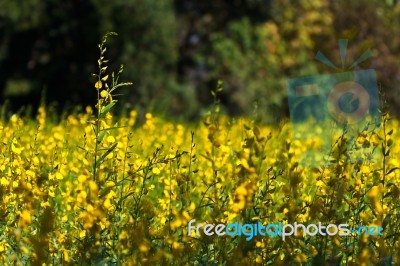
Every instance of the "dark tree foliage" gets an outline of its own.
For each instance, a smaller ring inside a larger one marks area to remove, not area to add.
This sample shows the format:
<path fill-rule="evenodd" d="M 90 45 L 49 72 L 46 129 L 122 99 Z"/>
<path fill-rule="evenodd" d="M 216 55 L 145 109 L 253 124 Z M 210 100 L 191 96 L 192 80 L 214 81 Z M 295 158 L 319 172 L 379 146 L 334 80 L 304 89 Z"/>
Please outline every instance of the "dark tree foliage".
<path fill-rule="evenodd" d="M 97 44 L 103 34 L 109 31 L 119 32 L 119 36 L 111 41 L 111 49 L 107 52 L 116 64 L 109 67 L 117 69 L 122 62 L 125 66 L 123 79 L 134 81 L 133 89 L 126 89 L 120 97 L 124 107 L 160 112 L 172 117 L 199 118 L 212 102 L 210 90 L 215 88 L 218 80 L 224 81 L 224 90 L 220 96 L 223 110 L 232 115 L 252 114 L 256 105 L 266 121 L 275 122 L 288 114 L 285 86 L 286 79 L 322 73 L 332 73 L 332 70 L 314 60 L 315 53 L 320 50 L 337 63 L 339 59 L 337 40 L 346 37 L 349 41 L 348 61 L 354 59 L 367 49 L 372 48 L 374 57 L 362 64 L 359 68 L 372 68 L 377 71 L 380 83 L 385 90 L 395 113 L 400 100 L 396 89 L 400 86 L 400 64 L 398 59 L 400 54 L 400 5 L 397 1 L 363 0 L 345 1 L 316 0 L 304 1 L 276 0 L 222 0 L 208 1 L 186 0 L 118 0 L 114 1 L 96 0 L 72 0 L 68 1 L 48 0 L 0 0 L 0 102 L 10 98 L 14 111 L 23 105 L 38 105 L 43 90 L 48 102 L 58 102 L 60 109 L 67 103 L 84 105 L 93 104 L 94 93 L 92 74 L 95 70 L 98 53 Z"/>
<path fill-rule="evenodd" d="M 178 75 L 180 81 L 188 81 L 194 84 L 198 90 L 197 97 L 203 104 L 208 103 L 212 96 L 208 93 L 211 88 L 215 87 L 219 77 L 207 75 L 210 70 L 210 66 L 206 62 L 208 57 L 212 55 L 210 50 L 213 45 L 213 34 L 220 32 L 228 32 L 230 24 L 243 19 L 248 19 L 253 24 L 261 24 L 270 19 L 271 5 L 271 0 L 251 0 L 229 1 L 224 0 L 212 1 L 180 0 L 175 0 L 175 9 L 181 26 L 180 29 L 179 48 Z M 229 97 L 223 94 L 222 99 L 226 105 L 229 101 Z"/>
<path fill-rule="evenodd" d="M 94 71 L 97 54 L 96 46 L 101 35 L 98 26 L 100 18 L 90 1 L 81 0 L 65 1 L 49 0 L 47 1 L 31 1 L 32 6 L 26 5 L 22 6 L 2 3 L 6 7 L 0 17 L 3 35 L 2 44 L 3 52 L 1 58 L 1 72 L 0 85 L 2 100 L 7 96 L 13 97 L 12 104 L 16 107 L 29 104 L 36 105 L 40 102 L 41 92 L 45 88 L 47 98 L 51 101 L 55 101 L 62 104 L 68 101 L 74 104 L 80 103 L 85 104 L 91 103 L 94 93 L 91 89 L 89 74 Z M 18 87 L 24 80 L 28 81 L 26 90 L 18 94 Z M 34 7 L 38 13 L 28 13 Z M 4 91 L 7 87 L 8 91 Z"/>

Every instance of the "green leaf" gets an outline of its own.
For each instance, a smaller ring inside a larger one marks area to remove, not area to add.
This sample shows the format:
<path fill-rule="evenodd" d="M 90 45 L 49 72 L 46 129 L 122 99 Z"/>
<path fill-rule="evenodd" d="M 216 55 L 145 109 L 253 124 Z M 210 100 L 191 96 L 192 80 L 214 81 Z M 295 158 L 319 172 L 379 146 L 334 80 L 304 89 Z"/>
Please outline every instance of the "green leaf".
<path fill-rule="evenodd" d="M 387 225 L 390 221 L 392 216 L 391 214 L 387 214 L 383 221 L 382 225 L 383 229 L 385 229 Z"/>
<path fill-rule="evenodd" d="M 116 101 L 113 101 L 106 106 L 100 111 L 99 118 L 104 118 L 105 116 L 116 103 Z"/>
<path fill-rule="evenodd" d="M 386 193 L 383 197 L 384 199 L 390 196 L 391 194 L 392 196 L 392 192 L 390 192 Z"/>
<path fill-rule="evenodd" d="M 114 150 L 118 143 L 114 143 L 101 157 L 98 162 L 97 161 L 96 167 L 99 167 L 105 158 Z"/>
<path fill-rule="evenodd" d="M 99 145 L 105 136 L 106 134 L 106 132 L 104 129 L 100 134 L 97 139 L 97 142 Z"/>
<path fill-rule="evenodd" d="M 391 169 L 385 174 L 388 175 L 395 171 L 396 170 L 400 169 L 400 167 L 395 167 Z"/>
<path fill-rule="evenodd" d="M 112 88 L 109 93 L 113 92 L 115 90 L 119 87 L 126 86 L 130 86 L 134 84 L 131 82 L 123 82 L 125 83 L 120 83 L 112 87 Z"/>
<path fill-rule="evenodd" d="M 87 152 L 87 149 L 79 145 L 77 145 L 77 147 Z"/>
<path fill-rule="evenodd" d="M 111 127 L 103 129 L 102 130 L 102 131 L 106 131 L 116 129 L 122 128 L 126 128 L 128 126 L 113 126 L 115 127 Z"/>

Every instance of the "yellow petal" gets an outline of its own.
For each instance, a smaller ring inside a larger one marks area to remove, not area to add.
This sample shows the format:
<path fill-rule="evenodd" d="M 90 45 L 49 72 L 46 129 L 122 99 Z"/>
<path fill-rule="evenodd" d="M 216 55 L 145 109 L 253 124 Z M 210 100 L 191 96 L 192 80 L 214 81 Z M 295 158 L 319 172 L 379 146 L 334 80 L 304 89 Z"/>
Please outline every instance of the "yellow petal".
<path fill-rule="evenodd" d="M 155 166 L 152 170 L 153 174 L 158 175 L 160 174 L 160 169 L 156 167 Z"/>
<path fill-rule="evenodd" d="M 110 143 L 111 143 L 115 142 L 115 138 L 112 136 L 108 136 L 107 138 L 107 142 Z"/>
<path fill-rule="evenodd" d="M 95 88 L 100 89 L 102 88 L 102 83 L 100 80 L 96 82 L 95 87 Z"/>

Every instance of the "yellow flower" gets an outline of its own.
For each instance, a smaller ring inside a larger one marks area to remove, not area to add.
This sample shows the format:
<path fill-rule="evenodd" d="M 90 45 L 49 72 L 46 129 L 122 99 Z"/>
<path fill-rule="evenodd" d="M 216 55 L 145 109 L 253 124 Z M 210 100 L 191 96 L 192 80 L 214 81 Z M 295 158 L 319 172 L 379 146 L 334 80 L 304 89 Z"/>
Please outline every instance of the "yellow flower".
<path fill-rule="evenodd" d="M 115 138 L 112 136 L 108 136 L 107 138 L 107 142 L 110 143 L 111 143 L 115 142 Z"/>
<path fill-rule="evenodd" d="M 145 243 L 141 243 L 139 246 L 139 248 L 140 252 L 145 253 L 149 251 L 150 249 L 150 248 L 149 244 L 148 244 L 144 242 Z"/>
<path fill-rule="evenodd" d="M 107 96 L 108 92 L 106 90 L 102 90 L 100 94 L 101 97 L 104 98 Z"/>
<path fill-rule="evenodd" d="M 246 204 L 244 200 L 242 200 L 237 203 L 233 204 L 232 209 L 232 211 L 236 212 L 240 212 L 239 211 L 244 209 L 246 205 Z"/>
<path fill-rule="evenodd" d="M 30 224 L 31 224 L 32 220 L 30 212 L 27 210 L 23 210 L 20 216 L 20 222 L 22 226 L 26 226 Z"/>
<path fill-rule="evenodd" d="M 93 206 L 90 204 L 89 203 L 86 209 L 89 213 L 93 212 L 94 210 Z"/>
<path fill-rule="evenodd" d="M 109 211 L 113 211 L 114 209 L 114 207 L 111 203 L 110 199 L 108 198 L 106 198 L 103 204 L 103 205 L 105 208 L 106 209 Z"/>
<path fill-rule="evenodd" d="M 61 173 L 57 172 L 55 175 L 56 179 L 61 180 L 63 179 L 63 175 Z"/>
<path fill-rule="evenodd" d="M 21 153 L 23 149 L 24 148 L 17 148 L 13 143 L 11 146 L 12 152 L 14 152 L 16 154 L 21 154 Z"/>
<path fill-rule="evenodd" d="M 245 187 L 246 186 L 240 186 L 236 188 L 236 191 L 237 195 L 243 195 L 243 196 L 247 195 L 247 191 Z"/>
<path fill-rule="evenodd" d="M 36 176 L 35 172 L 34 172 L 31 170 L 27 170 L 26 173 L 26 175 L 32 178 L 34 178 Z"/>
<path fill-rule="evenodd" d="M 120 241 L 121 240 L 129 238 L 128 237 L 128 235 L 126 231 L 122 231 L 119 236 Z"/>
<path fill-rule="evenodd" d="M 9 185 L 9 181 L 4 177 L 2 177 L 0 181 L 0 184 L 3 186 L 5 186 Z"/>
<path fill-rule="evenodd" d="M 107 181 L 105 184 L 105 187 L 109 188 L 110 187 L 114 187 L 115 186 L 115 182 L 111 181 Z"/>
<path fill-rule="evenodd" d="M 299 263 L 303 263 L 307 261 L 307 256 L 305 254 L 301 253 L 299 254 L 297 254 L 295 258 L 295 261 Z"/>
<path fill-rule="evenodd" d="M 156 167 L 155 166 L 152 170 L 153 174 L 158 175 L 160 174 L 160 169 Z"/>
<path fill-rule="evenodd" d="M 29 254 L 29 249 L 27 247 L 23 246 L 20 248 L 20 249 L 23 254 Z"/>
<path fill-rule="evenodd" d="M 175 241 L 174 241 L 172 245 L 172 248 L 175 250 L 182 250 L 184 247 L 179 242 Z"/>
<path fill-rule="evenodd" d="M 64 260 L 65 262 L 69 262 L 69 258 L 68 251 L 67 250 L 63 250 Z"/>
<path fill-rule="evenodd" d="M 85 230 L 81 230 L 80 234 L 79 232 L 79 236 L 82 240 L 86 235 L 86 231 Z"/>
<path fill-rule="evenodd" d="M 43 202 L 42 203 L 41 201 L 40 206 L 44 208 L 49 207 L 50 207 L 50 203 L 47 201 Z"/>
<path fill-rule="evenodd" d="M 84 183 L 86 180 L 86 176 L 84 175 L 80 175 L 78 176 L 78 180 L 80 183 Z"/>
<path fill-rule="evenodd" d="M 368 197 L 371 198 L 376 198 L 379 192 L 379 190 L 378 186 L 373 186 L 369 192 L 367 194 Z"/>
<path fill-rule="evenodd" d="M 102 83 L 100 80 L 95 83 L 95 88 L 97 89 L 101 89 L 102 87 Z"/>
<path fill-rule="evenodd" d="M 35 166 L 39 165 L 39 158 L 38 157 L 34 157 L 33 159 L 33 163 Z"/>

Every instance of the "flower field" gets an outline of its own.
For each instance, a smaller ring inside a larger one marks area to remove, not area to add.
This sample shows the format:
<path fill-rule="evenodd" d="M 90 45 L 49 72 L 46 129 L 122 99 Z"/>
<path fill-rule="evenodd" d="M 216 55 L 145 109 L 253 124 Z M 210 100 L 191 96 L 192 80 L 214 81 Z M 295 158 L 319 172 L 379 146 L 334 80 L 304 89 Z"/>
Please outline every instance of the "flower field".
<path fill-rule="evenodd" d="M 398 138 L 398 121 L 388 121 L 386 139 L 382 129 L 374 138 L 386 148 L 387 153 L 378 164 L 348 164 L 343 159 L 344 154 L 338 153 L 337 163 L 331 168 L 313 170 L 303 169 L 297 165 L 294 154 L 300 147 L 290 140 L 290 126 L 285 122 L 278 128 L 258 126 L 246 119 L 231 120 L 225 117 L 210 117 L 201 124 L 191 126 L 172 123 L 146 113 L 144 124 L 136 126 L 136 112 L 132 111 L 129 116 L 120 118 L 117 124 L 126 126 L 107 131 L 99 145 L 98 151 L 101 162 L 94 177 L 93 166 L 96 137 L 92 125 L 88 124 L 93 111 L 88 107 L 86 113 L 71 115 L 57 123 L 47 122 L 45 108 L 40 108 L 36 123 L 16 116 L 1 122 L 1 153 L 0 160 L 2 205 L 0 211 L 1 223 L 0 256 L 2 265 L 23 265 L 28 262 L 38 265 L 42 263 L 58 265 L 114 265 L 154 265 L 158 263 L 166 265 L 260 265 L 331 261 L 356 265 L 398 262 L 399 243 L 398 239 L 399 177 L 395 167 L 399 164 L 399 146 L 391 140 Z M 247 242 L 243 237 L 187 236 L 187 222 L 192 219 L 207 223 L 250 222 L 259 221 L 263 223 L 280 221 L 309 223 L 313 222 L 379 225 L 384 228 L 384 237 L 361 236 L 293 237 L 283 242 L 280 238 L 256 237 Z M 103 128 L 111 127 L 116 122 L 109 113 L 102 121 Z M 360 142 L 370 142 L 367 138 L 361 138 Z"/>
<path fill-rule="evenodd" d="M 290 122 L 284 121 L 278 126 L 268 126 L 249 118 L 230 118 L 220 114 L 218 100 L 201 123 L 181 124 L 147 113 L 141 122 L 135 109 L 121 117 L 113 117 L 112 108 L 116 103 L 111 94 L 116 87 L 130 84 L 118 82 L 118 75 L 106 75 L 106 60 L 101 57 L 95 87 L 98 92 L 97 105 L 57 120 L 51 119 L 44 105 L 39 108 L 36 120 L 16 115 L 0 121 L 0 193 L 3 203 L 0 207 L 0 265 L 301 265 L 391 265 L 400 263 L 399 221 L 400 215 L 399 142 L 399 122 L 383 111 L 381 128 L 373 132 L 359 134 L 357 141 L 359 148 L 374 146 L 381 155 L 378 162 L 348 162 L 345 146 L 346 135 L 338 136 L 331 158 L 332 166 L 328 168 L 308 169 L 298 165 L 296 155 L 305 149 L 304 144 L 292 140 Z M 248 242 L 244 237 L 194 235 L 188 232 L 188 224 L 193 218 L 199 223 L 226 224 L 234 222 L 245 223 L 297 223 L 349 224 L 350 228 L 361 225 L 375 225 L 383 227 L 383 236 L 359 235 L 353 233 L 347 236 L 292 236 L 283 241 L 280 237 L 256 236 Z M 101 56 L 105 54 L 104 43 L 100 46 Z M 217 97 L 218 90 L 212 93 Z"/>

